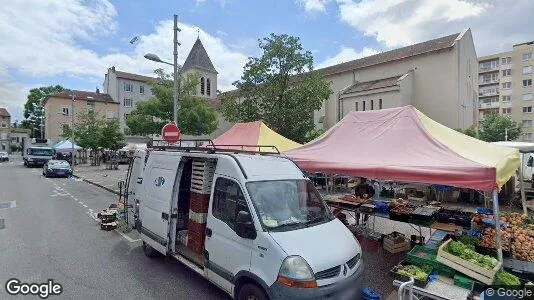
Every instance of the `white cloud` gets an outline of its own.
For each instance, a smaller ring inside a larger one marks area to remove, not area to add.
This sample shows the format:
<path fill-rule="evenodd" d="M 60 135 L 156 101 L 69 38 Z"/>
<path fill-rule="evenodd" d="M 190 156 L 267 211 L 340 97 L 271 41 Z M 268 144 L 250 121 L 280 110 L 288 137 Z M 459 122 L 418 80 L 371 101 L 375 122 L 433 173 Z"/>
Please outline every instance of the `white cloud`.
<path fill-rule="evenodd" d="M 152 33 L 139 36 L 139 41 L 133 50 L 127 54 L 109 50 L 105 53 L 98 53 L 90 48 L 91 44 L 106 45 L 106 39 L 122 39 L 115 36 L 117 11 L 108 0 L 95 0 L 87 2 L 82 0 L 67 1 L 59 0 L 42 1 L 38 0 L 26 0 L 22 1 L 11 1 L 0 6 L 0 64 L 0 91 L 3 99 L 0 105 L 9 106 L 13 111 L 15 105 L 22 106 L 26 100 L 26 95 L 30 87 L 16 80 L 21 77 L 30 77 L 35 81 L 57 76 L 80 78 L 87 82 L 89 86 L 100 86 L 107 68 L 113 66 L 120 70 L 153 76 L 153 70 L 165 66 L 144 59 L 143 55 L 149 52 L 158 54 L 163 59 L 172 59 L 172 20 L 158 22 Z M 200 30 L 200 37 L 219 74 L 218 89 L 227 90 L 232 88 L 231 83 L 240 77 L 248 56 L 231 49 L 219 38 Z M 180 41 L 182 45 L 179 50 L 179 63 L 183 63 L 197 36 L 197 26 L 181 23 Z"/>
<path fill-rule="evenodd" d="M 305 11 L 308 13 L 322 12 L 322 13 L 326 12 L 326 4 L 329 0 L 296 0 L 297 4 L 304 6 Z"/>
<path fill-rule="evenodd" d="M 341 20 L 366 35 L 374 37 L 378 41 L 390 48 L 408 45 L 446 33 L 450 33 L 447 24 L 461 20 L 469 21 L 470 18 L 477 17 L 485 12 L 491 5 L 479 2 L 469 2 L 462 0 L 382 0 L 378 1 L 372 0 L 365 0 L 358 2 L 351 0 L 338 0 Z"/>
<path fill-rule="evenodd" d="M 349 61 L 372 55 L 379 53 L 377 50 L 370 48 L 365 47 L 362 51 L 359 52 L 352 48 L 347 48 L 349 47 L 342 46 L 340 50 L 336 55 L 329 57 L 317 65 L 315 69 L 318 69 Z"/>

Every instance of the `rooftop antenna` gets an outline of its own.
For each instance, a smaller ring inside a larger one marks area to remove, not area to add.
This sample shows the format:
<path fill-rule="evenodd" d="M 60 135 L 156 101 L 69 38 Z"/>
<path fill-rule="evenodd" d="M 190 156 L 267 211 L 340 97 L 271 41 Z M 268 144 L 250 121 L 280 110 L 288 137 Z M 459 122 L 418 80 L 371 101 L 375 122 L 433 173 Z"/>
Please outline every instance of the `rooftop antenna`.
<path fill-rule="evenodd" d="M 197 39 L 199 39 L 199 28 L 197 28 Z"/>

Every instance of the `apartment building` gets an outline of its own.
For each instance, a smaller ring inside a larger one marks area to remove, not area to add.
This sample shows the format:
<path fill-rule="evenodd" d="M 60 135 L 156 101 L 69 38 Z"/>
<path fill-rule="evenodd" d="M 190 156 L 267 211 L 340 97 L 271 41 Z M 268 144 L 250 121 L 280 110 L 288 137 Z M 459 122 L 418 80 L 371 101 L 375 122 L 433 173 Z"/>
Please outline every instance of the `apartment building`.
<path fill-rule="evenodd" d="M 108 69 L 105 75 L 103 86 L 104 88 L 104 93 L 109 95 L 113 100 L 115 102 L 119 103 L 117 112 L 121 128 L 126 135 L 129 135 L 129 131 L 126 125 L 126 119 L 138 102 L 146 100 L 153 96 L 150 84 L 155 82 L 157 78 L 119 71 L 113 66 Z"/>
<path fill-rule="evenodd" d="M 10 147 L 11 137 L 10 131 L 11 123 L 11 117 L 8 111 L 4 108 L 0 107 L 0 151 L 7 151 L 9 154 L 11 151 Z"/>
<path fill-rule="evenodd" d="M 412 105 L 436 121 L 451 128 L 465 128 L 476 123 L 477 101 L 477 57 L 470 28 L 462 32 L 453 34 L 405 47 L 347 62 L 319 69 L 331 83 L 333 93 L 326 102 L 321 110 L 315 112 L 314 119 L 317 128 L 330 128 L 351 111 L 373 110 Z"/>
<path fill-rule="evenodd" d="M 43 105 L 45 113 L 45 137 L 50 143 L 55 143 L 63 139 L 61 136 L 63 132 L 63 128 L 70 128 L 74 116 L 74 126 L 78 122 L 79 112 L 86 110 L 92 110 L 96 112 L 97 116 L 103 119 L 110 120 L 118 117 L 119 103 L 113 100 L 109 94 L 101 93 L 97 88 L 96 92 L 82 91 L 76 90 L 72 91 L 65 91 L 48 96 L 43 101 Z M 72 92 L 74 95 L 74 104 L 73 101 Z"/>
<path fill-rule="evenodd" d="M 534 103 L 533 99 L 534 91 L 533 83 L 534 77 L 533 67 L 534 63 L 534 41 L 523 43 L 514 45 L 511 51 L 504 52 L 490 55 L 479 58 L 478 77 L 478 83 L 479 87 L 478 96 L 479 101 L 478 106 L 479 115 L 478 118 L 480 122 L 485 116 L 494 112 L 509 116 L 515 121 L 523 125 L 523 134 L 519 139 L 523 141 L 533 141 Z"/>

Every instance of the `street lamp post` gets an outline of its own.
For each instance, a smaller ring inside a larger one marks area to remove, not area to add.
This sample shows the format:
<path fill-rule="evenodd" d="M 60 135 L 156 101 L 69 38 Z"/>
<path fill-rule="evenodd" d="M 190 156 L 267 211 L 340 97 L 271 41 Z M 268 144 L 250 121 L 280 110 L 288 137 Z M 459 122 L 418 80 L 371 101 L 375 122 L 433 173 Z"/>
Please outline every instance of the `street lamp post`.
<path fill-rule="evenodd" d="M 178 32 L 182 31 L 178 26 L 177 16 L 175 13 L 174 18 L 174 26 L 173 31 L 174 35 L 173 42 L 174 49 L 173 53 L 174 63 L 171 63 L 161 60 L 157 55 L 150 53 L 145 54 L 144 57 L 149 60 L 173 66 L 173 75 L 174 79 L 173 84 L 173 120 L 177 125 L 177 114 L 178 92 L 179 87 L 178 82 L 178 65 L 177 61 L 178 53 L 178 47 L 180 44 L 178 41 Z"/>

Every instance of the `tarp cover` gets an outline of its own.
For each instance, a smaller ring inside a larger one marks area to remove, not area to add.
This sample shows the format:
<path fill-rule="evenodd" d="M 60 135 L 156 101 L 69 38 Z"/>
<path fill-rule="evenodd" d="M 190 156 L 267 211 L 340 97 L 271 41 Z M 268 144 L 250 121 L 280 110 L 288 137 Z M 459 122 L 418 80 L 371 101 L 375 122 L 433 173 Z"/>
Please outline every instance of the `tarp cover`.
<path fill-rule="evenodd" d="M 72 143 L 68 140 L 62 140 L 54 145 L 53 147 L 56 151 L 61 152 L 65 152 L 72 151 Z M 79 150 L 83 148 L 79 146 L 75 144 L 74 143 L 74 148 L 75 150 Z"/>
<path fill-rule="evenodd" d="M 322 172 L 397 181 L 448 185 L 488 191 L 501 186 L 511 177 L 519 166 L 519 150 L 493 145 L 467 136 L 434 121 L 410 105 L 397 108 L 349 113 L 339 122 L 321 136 L 300 148 L 285 152 L 291 158 L 305 171 L 314 172 Z"/>
<path fill-rule="evenodd" d="M 282 152 L 299 147 L 302 145 L 282 136 L 271 129 L 262 122 L 260 121 L 254 121 L 256 122 L 240 123 L 236 124 L 213 141 L 214 145 L 253 145 L 276 146 L 279 151 Z M 242 150 L 257 151 L 259 147 L 247 147 L 234 146 L 230 147 L 220 147 L 223 148 L 238 149 Z M 259 151 L 274 152 L 274 148 L 262 147 Z"/>

